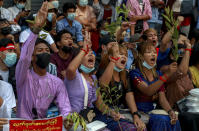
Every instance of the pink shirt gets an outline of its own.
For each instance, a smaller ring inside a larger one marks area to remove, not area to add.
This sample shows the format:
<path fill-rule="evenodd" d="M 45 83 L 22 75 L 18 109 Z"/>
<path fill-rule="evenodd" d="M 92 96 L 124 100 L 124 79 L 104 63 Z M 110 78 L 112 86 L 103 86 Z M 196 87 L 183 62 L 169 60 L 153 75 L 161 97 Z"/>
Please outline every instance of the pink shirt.
<path fill-rule="evenodd" d="M 20 118 L 32 119 L 35 117 L 33 112 L 32 112 L 34 107 L 37 111 L 37 117 L 40 118 L 44 118 L 46 117 L 46 113 L 50 105 L 54 100 L 55 102 L 61 115 L 66 116 L 71 110 L 71 108 L 67 92 L 64 84 L 61 79 L 58 78 L 48 73 L 47 72 L 45 76 L 40 76 L 33 71 L 33 69 L 30 69 L 31 62 L 32 56 L 34 50 L 35 42 L 38 36 L 32 33 L 31 33 L 22 48 L 20 58 L 17 65 L 16 70 L 16 84 L 18 97 L 17 110 L 17 117 Z"/>
<path fill-rule="evenodd" d="M 136 15 L 140 16 L 141 15 L 147 15 L 151 18 L 150 19 L 152 18 L 152 14 L 151 7 L 149 0 L 143 0 L 144 6 L 145 4 L 143 14 L 142 13 L 142 9 L 140 7 L 138 0 L 127 0 L 127 1 L 126 5 L 129 10 L 130 10 L 129 13 L 129 17 Z M 147 20 L 143 22 L 144 26 L 144 30 L 148 29 L 149 27 L 147 21 Z M 131 22 L 132 24 L 136 24 L 136 22 Z"/>

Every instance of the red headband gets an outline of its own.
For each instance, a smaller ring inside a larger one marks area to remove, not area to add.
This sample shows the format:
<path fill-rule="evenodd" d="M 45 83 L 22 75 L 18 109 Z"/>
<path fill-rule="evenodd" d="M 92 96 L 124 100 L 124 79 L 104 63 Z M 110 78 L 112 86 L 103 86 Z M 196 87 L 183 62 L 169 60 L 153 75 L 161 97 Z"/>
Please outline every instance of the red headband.
<path fill-rule="evenodd" d="M 4 51 L 10 49 L 15 49 L 15 48 L 14 44 L 10 43 L 5 47 L 1 47 L 0 50 L 0 51 Z"/>

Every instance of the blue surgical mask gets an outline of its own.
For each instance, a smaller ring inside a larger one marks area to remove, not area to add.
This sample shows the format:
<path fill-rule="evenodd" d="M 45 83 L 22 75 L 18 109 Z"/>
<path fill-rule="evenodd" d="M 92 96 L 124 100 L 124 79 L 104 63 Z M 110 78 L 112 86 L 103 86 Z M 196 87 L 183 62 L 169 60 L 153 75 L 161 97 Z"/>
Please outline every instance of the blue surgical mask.
<path fill-rule="evenodd" d="M 119 69 L 119 68 L 115 66 L 114 69 L 116 72 L 120 72 L 124 70 L 123 69 Z"/>
<path fill-rule="evenodd" d="M 17 57 L 16 53 L 6 53 L 6 57 L 3 61 L 6 65 L 7 67 L 11 67 L 16 63 Z"/>
<path fill-rule="evenodd" d="M 92 72 L 92 70 L 93 72 L 95 68 L 94 67 L 92 68 L 85 67 L 85 66 L 81 64 L 80 69 L 81 70 L 85 73 L 88 74 Z"/>
<path fill-rule="evenodd" d="M 53 13 L 48 13 L 48 14 L 47 18 L 49 22 L 52 22 L 53 17 Z"/>
<path fill-rule="evenodd" d="M 142 65 L 148 69 L 149 69 L 149 70 L 154 68 L 156 65 L 156 63 L 154 66 L 150 66 L 145 60 Z"/>
<path fill-rule="evenodd" d="M 87 4 L 88 6 L 88 0 L 80 0 L 79 3 L 80 6 L 85 7 Z"/>
<path fill-rule="evenodd" d="M 71 21 L 73 21 L 75 18 L 76 14 L 74 13 L 68 13 L 67 19 Z"/>
<path fill-rule="evenodd" d="M 57 9 L 59 8 L 59 1 L 53 1 L 51 2 L 53 6 Z"/>
<path fill-rule="evenodd" d="M 100 33 L 102 35 L 106 35 L 110 32 L 103 30 L 101 30 Z"/>
<path fill-rule="evenodd" d="M 17 5 L 16 3 L 16 5 L 18 9 L 22 9 L 25 8 L 25 4 L 18 3 Z"/>

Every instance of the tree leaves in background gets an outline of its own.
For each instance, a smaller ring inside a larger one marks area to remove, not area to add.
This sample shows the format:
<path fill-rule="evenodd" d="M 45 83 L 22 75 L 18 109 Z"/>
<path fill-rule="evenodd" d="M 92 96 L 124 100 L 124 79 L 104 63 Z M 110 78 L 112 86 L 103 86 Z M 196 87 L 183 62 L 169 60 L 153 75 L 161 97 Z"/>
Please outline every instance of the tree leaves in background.
<path fill-rule="evenodd" d="M 121 26 L 122 20 L 123 22 L 122 18 L 124 18 L 124 21 L 129 21 L 127 20 L 129 12 L 129 11 L 124 3 L 122 6 L 122 8 L 118 6 L 117 8 L 116 6 L 116 10 L 117 14 L 122 14 L 125 16 L 123 17 L 121 16 L 117 17 L 116 21 L 111 23 L 111 24 L 106 23 L 105 25 L 105 29 L 109 32 L 112 38 L 114 38 L 115 35 L 114 35 L 116 32 L 117 28 Z"/>
<path fill-rule="evenodd" d="M 165 19 L 165 23 L 168 30 L 169 31 L 173 32 L 172 33 L 172 42 L 174 46 L 174 49 L 172 49 L 172 53 L 175 59 L 175 61 L 177 61 L 179 56 L 178 53 L 178 43 L 179 33 L 177 28 L 179 23 L 179 21 L 174 18 L 172 8 L 171 10 L 168 6 L 168 8 L 165 8 L 165 13 L 167 14 L 162 14 L 162 15 Z"/>

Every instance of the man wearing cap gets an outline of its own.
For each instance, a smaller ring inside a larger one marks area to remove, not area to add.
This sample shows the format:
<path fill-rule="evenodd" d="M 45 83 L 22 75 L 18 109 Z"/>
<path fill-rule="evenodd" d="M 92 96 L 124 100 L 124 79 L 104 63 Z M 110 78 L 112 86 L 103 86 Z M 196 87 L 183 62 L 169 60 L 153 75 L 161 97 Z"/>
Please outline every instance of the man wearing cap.
<path fill-rule="evenodd" d="M 21 118 L 30 119 L 46 118 L 46 114 L 49 107 L 53 100 L 55 101 L 61 116 L 67 116 L 71 112 L 71 108 L 67 92 L 64 83 L 58 78 L 46 72 L 46 68 L 50 61 L 50 49 L 48 46 L 47 42 L 43 40 L 38 38 L 38 35 L 45 22 L 47 16 L 48 8 L 47 3 L 49 2 L 44 2 L 36 17 L 35 21 L 32 28 L 31 27 L 31 32 L 28 38 L 22 47 L 21 51 L 21 55 L 16 68 L 16 78 L 18 98 L 17 109 L 17 117 Z M 32 68 L 29 67 L 32 66 Z"/>

